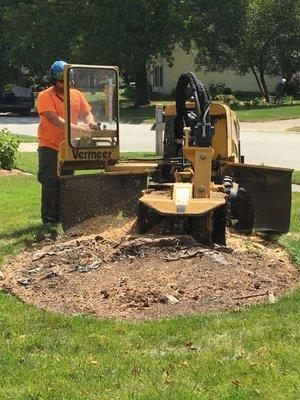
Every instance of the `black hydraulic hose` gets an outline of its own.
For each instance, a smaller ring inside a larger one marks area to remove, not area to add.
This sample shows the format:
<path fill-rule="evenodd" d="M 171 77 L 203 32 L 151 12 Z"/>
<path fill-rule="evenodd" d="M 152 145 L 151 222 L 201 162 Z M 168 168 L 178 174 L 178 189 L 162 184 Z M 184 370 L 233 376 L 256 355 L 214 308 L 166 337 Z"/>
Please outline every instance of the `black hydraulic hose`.
<path fill-rule="evenodd" d="M 209 115 L 208 111 L 211 105 L 211 99 L 209 94 L 203 84 L 201 83 L 193 72 L 190 72 L 183 74 L 179 77 L 176 89 L 176 106 L 177 116 L 175 126 L 175 138 L 182 138 L 184 125 L 189 126 L 192 124 L 188 115 L 187 109 L 185 104 L 187 99 L 187 89 L 190 85 L 195 102 L 195 110 L 197 118 L 197 122 L 204 123 L 209 123 Z"/>
<path fill-rule="evenodd" d="M 184 126 L 190 127 L 191 131 L 191 139 L 189 145 L 203 147 L 207 147 L 212 145 L 212 138 L 214 134 L 214 128 L 210 122 L 210 117 L 211 99 L 210 95 L 203 84 L 198 79 L 194 73 L 190 72 L 181 75 L 179 78 L 176 89 L 176 107 L 177 115 L 174 122 L 174 137 L 177 150 L 175 151 L 179 155 L 182 147 L 182 141 L 176 139 L 183 139 L 183 134 Z M 186 106 L 186 102 L 188 99 L 187 93 L 188 87 L 191 89 L 194 100 L 195 106 L 194 110 L 188 110 Z"/>

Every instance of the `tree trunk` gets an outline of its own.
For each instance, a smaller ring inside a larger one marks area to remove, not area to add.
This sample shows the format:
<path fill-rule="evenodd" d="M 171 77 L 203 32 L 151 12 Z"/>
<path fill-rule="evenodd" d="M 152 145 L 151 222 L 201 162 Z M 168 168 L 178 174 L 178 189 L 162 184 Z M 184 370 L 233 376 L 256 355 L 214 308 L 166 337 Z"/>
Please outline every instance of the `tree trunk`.
<path fill-rule="evenodd" d="M 270 96 L 265 79 L 264 74 L 265 73 L 261 70 L 256 71 L 254 66 L 253 68 L 252 66 L 252 71 L 254 75 L 259 88 L 262 95 L 269 104 L 270 100 Z M 259 71 L 259 75 L 258 73 Z"/>
<path fill-rule="evenodd" d="M 254 75 L 260 91 L 262 95 L 264 95 L 262 86 L 261 85 L 258 75 L 255 69 L 255 67 L 252 67 L 252 71 Z"/>
<path fill-rule="evenodd" d="M 268 104 L 270 101 L 270 97 L 269 90 L 268 90 L 264 75 L 263 71 L 261 69 L 260 72 L 260 81 L 262 85 L 264 92 L 264 96 Z"/>
<path fill-rule="evenodd" d="M 138 68 L 135 72 L 136 80 L 136 86 L 135 91 L 136 89 L 136 94 L 135 105 L 136 107 L 149 104 L 151 103 L 148 95 L 146 67 L 144 66 Z"/>

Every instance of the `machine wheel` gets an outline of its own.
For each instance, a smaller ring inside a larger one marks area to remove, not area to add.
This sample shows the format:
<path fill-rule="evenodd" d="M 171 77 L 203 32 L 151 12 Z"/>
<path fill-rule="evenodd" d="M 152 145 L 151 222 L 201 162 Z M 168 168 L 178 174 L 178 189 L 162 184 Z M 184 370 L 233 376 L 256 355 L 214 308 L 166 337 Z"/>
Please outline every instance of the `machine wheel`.
<path fill-rule="evenodd" d="M 231 202 L 231 218 L 237 221 L 233 226 L 237 230 L 248 232 L 252 232 L 255 222 L 255 215 L 253 203 L 250 194 L 243 188 L 238 188 L 235 198 L 233 202 Z"/>

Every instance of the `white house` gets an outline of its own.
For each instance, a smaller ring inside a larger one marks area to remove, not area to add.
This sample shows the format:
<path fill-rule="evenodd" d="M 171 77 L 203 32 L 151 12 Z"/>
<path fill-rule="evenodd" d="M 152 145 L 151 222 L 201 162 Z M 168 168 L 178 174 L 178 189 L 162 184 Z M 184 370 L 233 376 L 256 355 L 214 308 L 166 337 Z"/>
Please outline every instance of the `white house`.
<path fill-rule="evenodd" d="M 208 88 L 212 84 L 216 84 L 221 83 L 233 90 L 256 92 L 260 91 L 259 90 L 254 76 L 251 72 L 243 76 L 236 75 L 234 71 L 230 70 L 220 73 L 216 72 L 212 73 L 206 73 L 198 69 L 197 68 L 194 61 L 196 53 L 192 51 L 189 54 L 183 51 L 178 45 L 173 52 L 174 62 L 172 67 L 169 67 L 165 58 L 158 58 L 155 64 L 148 69 L 148 82 L 152 85 L 153 91 L 163 94 L 170 94 L 176 86 L 179 76 L 183 73 L 190 71 L 194 72 L 205 86 Z M 281 79 L 278 75 L 275 77 L 266 77 L 266 81 L 270 91 L 273 91 Z"/>

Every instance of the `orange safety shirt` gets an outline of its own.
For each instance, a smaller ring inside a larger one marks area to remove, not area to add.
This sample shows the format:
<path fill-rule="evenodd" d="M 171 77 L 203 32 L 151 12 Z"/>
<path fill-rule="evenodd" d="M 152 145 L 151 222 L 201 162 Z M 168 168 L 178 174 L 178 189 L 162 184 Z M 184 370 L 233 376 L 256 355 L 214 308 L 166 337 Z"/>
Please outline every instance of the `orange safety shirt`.
<path fill-rule="evenodd" d="M 43 114 L 41 113 L 49 111 L 55 112 L 57 115 L 64 119 L 64 105 L 63 94 L 58 95 L 53 87 L 51 87 L 39 93 L 37 101 L 37 108 L 40 119 L 38 130 L 38 143 L 40 147 L 44 146 L 58 151 L 60 143 L 64 140 L 64 131 L 51 124 Z M 79 118 L 84 118 L 89 114 L 91 107 L 87 102 L 81 92 L 75 89 L 70 89 L 70 97 L 71 123 L 76 124 L 78 123 Z"/>

